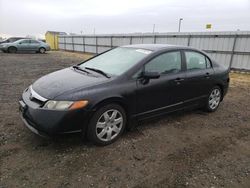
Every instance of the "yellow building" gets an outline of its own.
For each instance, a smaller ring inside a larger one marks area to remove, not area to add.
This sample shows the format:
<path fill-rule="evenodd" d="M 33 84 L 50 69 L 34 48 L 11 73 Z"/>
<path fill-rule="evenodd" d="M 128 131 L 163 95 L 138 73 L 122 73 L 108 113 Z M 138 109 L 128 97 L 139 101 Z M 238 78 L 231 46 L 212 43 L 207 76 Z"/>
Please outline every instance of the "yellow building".
<path fill-rule="evenodd" d="M 58 50 L 58 35 L 66 35 L 66 33 L 65 32 L 51 31 L 47 31 L 45 34 L 46 44 L 47 42 L 50 46 L 52 50 Z"/>

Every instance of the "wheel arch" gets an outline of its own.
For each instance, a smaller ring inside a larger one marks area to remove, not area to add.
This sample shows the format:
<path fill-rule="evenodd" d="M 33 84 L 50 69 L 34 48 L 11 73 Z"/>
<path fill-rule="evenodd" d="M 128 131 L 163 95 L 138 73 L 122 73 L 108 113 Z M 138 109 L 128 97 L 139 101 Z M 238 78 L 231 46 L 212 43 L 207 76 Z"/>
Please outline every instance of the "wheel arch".
<path fill-rule="evenodd" d="M 95 111 L 104 106 L 109 104 L 114 103 L 120 105 L 124 110 L 127 116 L 128 116 L 128 105 L 126 105 L 125 99 L 124 99 L 121 97 L 108 97 L 110 98 L 106 98 L 100 101 L 93 105 L 92 110 Z"/>
<path fill-rule="evenodd" d="M 129 109 L 129 106 L 125 99 L 121 97 L 117 96 L 118 97 L 112 97 L 106 98 L 100 101 L 93 105 L 92 110 L 93 112 L 91 116 L 93 115 L 95 111 L 96 111 L 103 106 L 107 105 L 108 104 L 114 103 L 120 105 L 124 110 L 126 115 L 127 123 L 125 129 L 128 130 L 132 130 L 134 127 L 136 123 L 131 117 L 132 117 Z"/>
<path fill-rule="evenodd" d="M 14 46 L 9 46 L 7 49 L 8 53 L 10 48 L 15 48 L 17 52 L 18 50 L 18 48 Z"/>
<path fill-rule="evenodd" d="M 224 96 L 224 88 L 222 84 L 220 83 L 218 83 L 214 86 L 218 86 L 220 88 L 221 92 L 221 102 L 223 100 Z"/>
<path fill-rule="evenodd" d="M 41 53 L 46 53 L 46 51 L 47 51 L 45 47 L 42 46 L 38 48 L 38 52 Z M 41 52 L 41 49 L 44 49 L 44 52 Z"/>

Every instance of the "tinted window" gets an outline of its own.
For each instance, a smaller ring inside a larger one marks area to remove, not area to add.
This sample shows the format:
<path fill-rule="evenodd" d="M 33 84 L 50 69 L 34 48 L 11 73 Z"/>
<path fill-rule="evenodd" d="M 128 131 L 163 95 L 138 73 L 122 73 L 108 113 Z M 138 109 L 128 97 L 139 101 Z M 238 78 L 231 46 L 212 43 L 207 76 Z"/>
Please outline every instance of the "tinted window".
<path fill-rule="evenodd" d="M 178 52 L 168 52 L 160 55 L 155 58 L 145 65 L 145 71 L 148 72 L 156 72 L 164 74 L 178 72 L 181 70 L 181 56 L 180 52 L 176 51 Z"/>
<path fill-rule="evenodd" d="M 185 52 L 187 67 L 188 70 L 203 69 L 207 68 L 206 67 L 206 61 L 205 56 L 200 53 L 189 51 L 187 52 Z"/>

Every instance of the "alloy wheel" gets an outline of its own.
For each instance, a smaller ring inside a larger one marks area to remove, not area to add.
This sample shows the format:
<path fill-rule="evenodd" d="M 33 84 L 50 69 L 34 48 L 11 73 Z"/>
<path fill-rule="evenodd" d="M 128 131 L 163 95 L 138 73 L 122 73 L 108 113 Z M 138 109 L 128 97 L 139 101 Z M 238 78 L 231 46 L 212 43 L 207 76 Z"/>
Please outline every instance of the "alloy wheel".
<path fill-rule="evenodd" d="M 43 48 L 42 47 L 39 51 L 41 52 L 39 53 L 45 53 L 45 49 Z"/>
<path fill-rule="evenodd" d="M 209 97 L 209 107 L 213 110 L 217 108 L 220 102 L 221 98 L 221 93 L 219 89 L 217 88 L 216 88 L 213 90 L 212 91 Z"/>
<path fill-rule="evenodd" d="M 117 137 L 122 129 L 124 120 L 122 115 L 119 111 L 115 109 L 111 109 L 103 113 L 98 120 L 96 124 L 96 134 L 98 138 L 99 139 L 106 142 L 109 141 L 110 141 Z"/>

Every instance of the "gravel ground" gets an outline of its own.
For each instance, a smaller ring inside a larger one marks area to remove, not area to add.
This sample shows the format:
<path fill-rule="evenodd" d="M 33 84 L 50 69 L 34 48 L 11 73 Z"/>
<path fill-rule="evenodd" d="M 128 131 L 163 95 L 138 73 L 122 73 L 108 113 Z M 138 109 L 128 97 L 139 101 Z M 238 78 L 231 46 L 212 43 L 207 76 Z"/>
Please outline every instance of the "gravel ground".
<path fill-rule="evenodd" d="M 66 52 L 51 52 L 46 54 L 6 54 L 0 53 L 0 176 L 0 187 L 106 187 L 219 187 L 250 187 L 250 75 L 232 74 L 229 92 L 218 110 L 214 113 L 205 113 L 199 110 L 177 113 L 146 122 L 142 122 L 138 128 L 131 132 L 127 132 L 114 144 L 104 147 L 97 147 L 87 142 L 83 142 L 78 134 L 63 136 L 49 140 L 38 137 L 25 128 L 19 116 L 18 107 L 18 100 L 24 88 L 43 75 L 50 72 L 75 64 L 86 58 L 86 55 Z"/>

